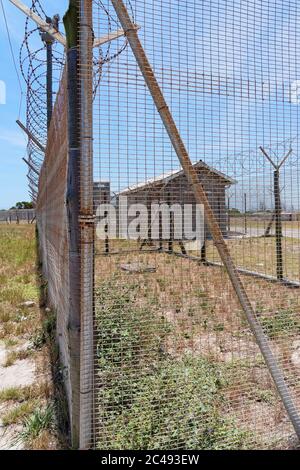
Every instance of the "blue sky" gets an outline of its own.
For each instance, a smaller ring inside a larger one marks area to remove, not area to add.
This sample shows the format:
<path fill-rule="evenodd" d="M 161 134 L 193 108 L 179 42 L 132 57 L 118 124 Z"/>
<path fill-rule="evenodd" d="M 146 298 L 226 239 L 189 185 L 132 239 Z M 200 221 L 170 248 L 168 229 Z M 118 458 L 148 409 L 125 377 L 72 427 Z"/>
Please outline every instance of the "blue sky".
<path fill-rule="evenodd" d="M 266 2 L 259 0 L 196 0 L 190 1 L 132 0 L 137 22 L 141 25 L 140 36 L 144 44 L 193 160 L 201 159 L 239 180 L 239 185 L 233 190 L 235 199 L 252 184 L 253 202 L 259 189 L 263 188 L 263 197 L 270 198 L 271 171 L 267 164 L 261 171 L 261 156 L 258 151 L 259 145 L 272 146 L 279 156 L 284 150 L 278 143 L 299 133 L 299 106 L 288 102 L 288 92 L 281 104 L 278 92 L 282 94 L 282 86 L 288 91 L 292 81 L 300 79 L 300 6 L 296 0 L 270 0 Z M 178 161 L 172 150 L 141 77 L 138 78 L 132 55 L 128 50 L 105 68 L 101 85 L 95 104 L 95 178 L 110 179 L 117 190 L 178 167 Z M 18 200 L 28 199 L 25 163 L 21 162 L 26 150 L 26 140 L 15 123 L 19 113 L 20 91 L 9 48 L 1 11 L 0 20 L 0 80 L 5 81 L 7 88 L 7 105 L 0 105 L 0 144 L 1 148 L 0 195 L 0 208 L 10 207 Z M 24 17 L 8 0 L 4 0 L 16 62 L 24 31 Z M 290 204 L 299 207 L 298 166 L 291 167 L 288 162 L 283 178 L 289 182 L 285 186 L 285 195 Z M 68 0 L 40 0 L 50 17 L 57 12 L 62 15 L 68 5 Z M 210 93 L 210 77 L 221 77 L 221 83 L 236 87 L 235 92 L 219 94 L 217 89 Z M 252 87 L 251 99 L 241 96 L 239 88 L 242 79 L 245 92 L 249 80 Z M 107 26 L 96 19 L 94 27 L 96 36 L 104 34 Z M 236 163 L 241 153 L 245 156 L 245 164 L 237 168 Z M 25 94 L 20 118 L 25 122 Z M 204 82 L 203 73 L 206 77 L 206 93 L 199 91 Z M 293 144 L 296 159 L 298 150 L 298 137 Z M 256 96 L 253 95 L 253 83 L 257 87 Z M 118 71 L 118 85 L 114 80 Z M 29 6 L 31 0 L 23 0 Z M 170 70 L 172 74 L 172 85 L 170 81 Z M 132 76 L 129 82 L 127 72 Z M 264 101 L 260 98 L 264 91 Z M 254 178 L 249 173 L 251 167 Z"/>
<path fill-rule="evenodd" d="M 2 10 L 0 5 L 0 80 L 4 81 L 6 85 L 6 104 L 0 106 L 0 209 L 12 207 L 17 201 L 24 200 L 30 200 L 27 190 L 26 167 L 22 160 L 26 153 L 26 138 L 15 123 L 16 119 L 19 117 L 20 95 L 20 90 L 9 47 Z M 19 50 L 24 34 L 24 15 L 20 12 L 7 0 L 3 0 L 8 22 L 13 49 L 18 69 L 19 67 Z M 50 16 L 58 12 L 62 14 L 69 2 L 65 0 L 47 0 L 40 3 L 46 5 Z M 25 95 L 24 93 L 22 110 L 20 117 L 23 122 L 25 122 Z M 21 82 L 25 94 L 25 84 L 21 76 Z M 24 0 L 24 3 L 30 6 L 31 2 L 28 0 Z"/>
<path fill-rule="evenodd" d="M 295 1 L 270 0 L 266 2 L 259 0 L 206 0 L 179 2 L 149 0 L 132 2 L 136 7 L 136 22 L 142 26 L 139 33 L 187 147 L 192 161 L 202 160 L 238 180 L 238 184 L 232 189 L 232 205 L 241 208 L 244 192 L 249 192 L 249 204 L 254 210 L 263 200 L 270 209 L 272 204 L 272 169 L 259 150 L 260 145 L 272 149 L 274 159 L 280 160 L 288 149 L 280 143 L 293 138 L 293 157 L 288 160 L 282 171 L 283 203 L 288 207 L 300 208 L 298 151 L 299 105 L 289 102 L 291 84 L 300 77 L 300 5 Z M 177 168 L 178 161 L 138 71 L 131 53 L 127 51 L 116 60 L 104 74 L 95 108 L 95 139 L 100 142 L 95 147 L 95 168 L 97 179 L 110 180 L 115 191 Z M 212 91 L 211 80 L 218 82 Z"/>

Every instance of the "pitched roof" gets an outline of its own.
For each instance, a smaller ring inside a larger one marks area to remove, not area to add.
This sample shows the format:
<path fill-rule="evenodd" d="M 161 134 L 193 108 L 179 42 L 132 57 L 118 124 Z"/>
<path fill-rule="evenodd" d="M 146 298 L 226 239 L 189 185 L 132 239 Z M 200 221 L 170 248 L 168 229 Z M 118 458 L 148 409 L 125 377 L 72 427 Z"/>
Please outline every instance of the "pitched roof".
<path fill-rule="evenodd" d="M 184 169 L 180 168 L 167 173 L 162 174 L 157 177 L 153 177 L 147 180 L 137 184 L 128 187 L 128 188 L 122 190 L 117 194 L 122 195 L 131 192 L 133 192 L 144 189 L 148 186 L 153 186 L 162 182 L 166 184 L 172 180 L 184 174 Z M 224 180 L 227 185 L 237 184 L 237 181 L 221 172 L 212 167 L 211 167 L 201 160 L 193 164 L 194 168 L 202 168 L 206 170 Z"/>

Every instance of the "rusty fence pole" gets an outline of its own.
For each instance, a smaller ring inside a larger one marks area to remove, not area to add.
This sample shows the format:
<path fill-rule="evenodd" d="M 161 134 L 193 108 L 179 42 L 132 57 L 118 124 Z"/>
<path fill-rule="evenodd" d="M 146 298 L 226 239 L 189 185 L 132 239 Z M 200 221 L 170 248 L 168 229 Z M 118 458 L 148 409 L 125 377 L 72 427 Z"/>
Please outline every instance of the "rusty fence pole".
<path fill-rule="evenodd" d="M 270 162 L 274 169 L 274 204 L 275 208 L 274 213 L 275 227 L 276 249 L 276 272 L 278 280 L 283 280 L 283 263 L 282 240 L 282 212 L 280 191 L 280 170 L 281 168 L 292 153 L 292 149 L 290 149 L 284 157 L 279 163 L 275 163 L 273 160 L 263 147 L 261 145 L 260 149 L 262 153 L 266 158 Z M 271 229 L 273 219 L 272 217 L 271 225 L 268 226 L 265 237 L 266 235 L 267 237 Z"/>
<path fill-rule="evenodd" d="M 81 327 L 80 378 L 80 449 L 86 449 L 92 447 L 93 430 L 94 368 L 94 346 L 93 342 L 94 334 L 94 240 L 95 220 L 93 206 L 93 49 L 92 0 L 79 0 L 80 10 L 79 35 L 79 84 L 80 94 L 80 213 L 79 217 L 80 231 L 80 305 Z"/>
<path fill-rule="evenodd" d="M 283 264 L 282 241 L 282 214 L 280 192 L 280 170 L 276 169 L 274 172 L 274 190 L 275 212 L 275 227 L 276 249 L 276 269 L 277 279 L 282 280 L 283 278 Z"/>
<path fill-rule="evenodd" d="M 69 145 L 68 154 L 68 168 L 67 191 L 66 199 L 67 207 L 69 242 L 69 311 L 68 326 L 69 354 L 70 358 L 68 382 L 69 391 L 71 438 L 73 448 L 78 448 L 79 444 L 79 427 L 80 395 L 79 391 L 80 387 L 80 252 L 79 229 L 79 201 L 80 193 L 79 162 L 79 134 L 78 130 L 79 126 L 78 111 L 79 107 L 78 80 L 78 47 L 70 47 L 67 52 L 68 88 L 68 141 Z"/>
<path fill-rule="evenodd" d="M 247 224 L 247 195 L 248 194 L 244 193 L 244 233 L 247 234 L 247 227 L 248 229 Z"/>
<path fill-rule="evenodd" d="M 207 223 L 222 261 L 226 269 L 232 284 L 252 331 L 254 335 L 277 388 L 279 394 L 295 430 L 296 434 L 300 439 L 300 417 L 287 384 L 285 380 L 284 375 L 270 347 L 269 342 L 253 309 L 243 284 L 234 264 L 218 223 L 213 212 L 203 187 L 199 180 L 197 173 L 190 159 L 189 155 L 172 116 L 137 33 L 137 28 L 131 20 L 123 0 L 111 0 L 145 81 L 168 135 L 186 176 L 193 190 L 196 202 L 203 205 Z"/>

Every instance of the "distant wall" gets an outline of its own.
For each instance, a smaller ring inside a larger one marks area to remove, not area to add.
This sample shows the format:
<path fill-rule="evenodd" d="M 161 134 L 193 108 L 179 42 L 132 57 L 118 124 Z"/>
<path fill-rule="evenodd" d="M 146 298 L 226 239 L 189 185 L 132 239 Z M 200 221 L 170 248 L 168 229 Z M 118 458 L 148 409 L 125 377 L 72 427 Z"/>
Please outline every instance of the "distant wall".
<path fill-rule="evenodd" d="M 0 213 L 0 223 L 32 223 L 35 219 L 35 209 L 14 209 L 12 210 L 1 210 Z"/>

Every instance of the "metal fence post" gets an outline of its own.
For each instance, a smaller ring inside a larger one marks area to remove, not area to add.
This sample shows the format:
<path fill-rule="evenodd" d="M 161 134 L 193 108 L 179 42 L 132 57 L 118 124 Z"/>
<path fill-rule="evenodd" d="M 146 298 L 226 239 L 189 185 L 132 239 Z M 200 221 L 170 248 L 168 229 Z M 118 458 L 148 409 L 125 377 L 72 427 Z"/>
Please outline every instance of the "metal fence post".
<path fill-rule="evenodd" d="M 248 322 L 271 374 L 280 396 L 295 430 L 296 434 L 300 439 L 300 417 L 289 388 L 287 384 L 283 373 L 271 349 L 267 338 L 251 304 L 244 286 L 240 278 L 228 248 L 225 242 L 220 228 L 210 204 L 205 191 L 199 179 L 172 115 L 157 80 L 137 33 L 137 29 L 133 23 L 130 17 L 126 7 L 122 0 L 111 0 L 120 22 L 122 26 L 144 79 L 163 123 L 189 183 L 191 186 L 197 203 L 203 205 L 208 226 L 221 259 L 227 271 L 230 280 L 235 291 Z M 289 153 L 283 161 L 288 157 Z"/>
<path fill-rule="evenodd" d="M 51 37 L 46 41 L 47 55 L 47 124 L 48 130 L 50 125 L 52 115 L 53 103 L 53 74 L 52 53 L 53 41 Z"/>
<path fill-rule="evenodd" d="M 80 290 L 81 339 L 80 366 L 80 449 L 90 448 L 92 444 L 93 400 L 94 356 L 93 340 L 94 330 L 94 317 L 93 313 L 94 303 L 94 224 L 93 197 L 93 40 L 92 17 L 92 0 L 80 0 L 79 47 L 80 131 L 80 215 L 79 219 L 80 225 L 80 257 L 81 267 Z"/>
<path fill-rule="evenodd" d="M 69 151 L 68 163 L 67 200 L 68 225 L 69 237 L 69 317 L 68 321 L 69 337 L 70 365 L 69 377 L 71 398 L 71 407 L 70 412 L 72 447 L 77 448 L 79 444 L 79 411 L 80 401 L 79 397 L 80 379 L 80 254 L 79 231 L 79 203 L 80 193 L 79 162 L 79 122 L 78 117 L 79 111 L 77 67 L 78 69 L 78 49 L 74 47 L 69 49 L 67 54 L 68 66 L 68 129 Z"/>
<path fill-rule="evenodd" d="M 276 267 L 277 279 L 282 280 L 283 278 L 283 265 L 282 242 L 282 217 L 281 213 L 282 209 L 281 209 L 280 186 L 280 170 L 276 169 L 274 172 L 274 188 L 275 210 L 275 224 L 276 246 Z"/>

